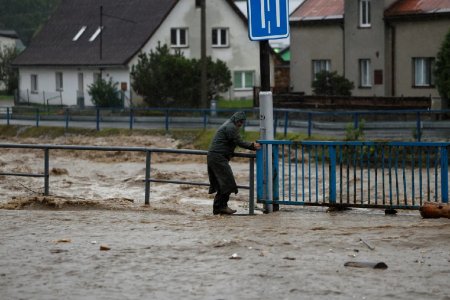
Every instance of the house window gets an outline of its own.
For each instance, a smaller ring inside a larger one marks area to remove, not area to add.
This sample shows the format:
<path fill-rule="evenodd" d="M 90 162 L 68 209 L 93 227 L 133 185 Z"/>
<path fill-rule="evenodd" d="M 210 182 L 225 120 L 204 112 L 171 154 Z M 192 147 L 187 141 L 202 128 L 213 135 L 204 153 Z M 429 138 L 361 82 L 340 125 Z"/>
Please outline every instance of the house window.
<path fill-rule="evenodd" d="M 212 46 L 215 47 L 227 47 L 229 46 L 228 29 L 226 28 L 213 28 L 212 31 Z"/>
<path fill-rule="evenodd" d="M 98 27 L 96 31 L 94 33 L 89 40 L 89 42 L 93 42 L 97 37 L 100 33 L 102 31 L 103 27 Z"/>
<path fill-rule="evenodd" d="M 360 78 L 360 87 L 370 87 L 372 86 L 371 75 L 371 61 L 368 59 L 361 59 L 359 60 Z"/>
<path fill-rule="evenodd" d="M 234 74 L 234 88 L 237 89 L 252 89 L 254 85 L 254 71 L 235 71 Z"/>
<path fill-rule="evenodd" d="M 171 46 L 174 47 L 188 47 L 187 32 L 188 31 L 187 28 L 172 28 L 171 31 Z"/>
<path fill-rule="evenodd" d="M 413 58 L 414 87 L 429 87 L 434 85 L 434 78 L 433 74 L 434 64 L 434 58 L 424 57 L 419 58 Z"/>
<path fill-rule="evenodd" d="M 75 41 L 77 41 L 79 38 L 84 32 L 86 30 L 87 26 L 82 26 L 80 30 L 78 32 L 73 38 L 72 40 Z"/>
<path fill-rule="evenodd" d="M 63 89 L 63 73 L 61 72 L 56 72 L 55 74 L 56 86 L 55 84 L 56 88 L 56 91 L 62 91 Z"/>
<path fill-rule="evenodd" d="M 31 92 L 33 93 L 37 93 L 38 91 L 38 75 L 34 74 L 32 74 L 30 80 L 31 78 Z"/>
<path fill-rule="evenodd" d="M 94 83 L 99 82 L 97 81 L 101 80 L 101 73 L 93 73 L 93 79 Z"/>
<path fill-rule="evenodd" d="M 330 60 L 313 60 L 312 62 L 313 78 L 315 79 L 318 73 L 322 71 L 330 71 L 330 67 L 331 63 Z"/>
<path fill-rule="evenodd" d="M 359 26 L 362 27 L 370 27 L 371 25 L 371 11 L 370 0 L 360 0 L 359 3 Z"/>

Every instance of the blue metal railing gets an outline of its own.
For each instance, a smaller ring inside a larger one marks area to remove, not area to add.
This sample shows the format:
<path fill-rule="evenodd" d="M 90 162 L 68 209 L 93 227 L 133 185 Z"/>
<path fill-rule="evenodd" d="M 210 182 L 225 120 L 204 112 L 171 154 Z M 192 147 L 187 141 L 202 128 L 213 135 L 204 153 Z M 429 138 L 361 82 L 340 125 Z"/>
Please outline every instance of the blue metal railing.
<path fill-rule="evenodd" d="M 264 195 L 269 195 L 265 177 L 269 167 L 264 156 L 264 151 L 257 151 L 257 202 L 282 204 L 367 207 L 390 208 L 417 209 L 426 201 L 448 203 L 449 194 L 448 185 L 448 172 L 450 143 L 391 142 L 387 143 L 367 142 L 329 142 L 307 141 L 302 142 L 284 141 L 260 141 L 266 151 L 268 147 L 272 147 L 273 159 L 272 173 L 273 199 L 269 199 Z"/>
<path fill-rule="evenodd" d="M 146 205 L 150 204 L 150 182 L 205 186 L 209 186 L 209 183 L 201 182 L 196 182 L 173 179 L 157 179 L 151 177 L 151 162 L 152 154 L 159 153 L 193 155 L 207 155 L 207 151 L 202 150 L 176 149 L 149 148 L 143 147 L 92 146 L 66 145 L 31 144 L 0 144 L 0 149 L 38 149 L 44 151 L 44 169 L 43 173 L 29 173 L 3 172 L 0 168 L 0 176 L 11 176 L 44 178 L 44 195 L 49 195 L 50 191 L 50 169 L 49 171 L 50 158 L 49 154 L 51 150 L 101 151 L 112 152 L 132 152 L 145 153 L 145 173 L 144 202 Z M 238 188 L 249 190 L 249 214 L 254 214 L 254 161 L 255 155 L 247 153 L 235 153 L 234 157 L 248 158 L 249 162 L 249 185 L 238 185 Z"/>
<path fill-rule="evenodd" d="M 45 108 L 20 107 L 7 108 L 7 114 L 0 115 L 0 119 L 6 119 L 7 126 L 19 120 L 34 120 L 37 127 L 41 125 L 41 121 L 59 121 L 67 127 L 78 122 L 91 122 L 92 126 L 99 130 L 114 123 L 127 123 L 130 130 L 135 128 L 137 124 L 148 124 L 153 123 L 158 124 L 167 131 L 177 126 L 185 127 L 187 123 L 198 128 L 205 128 L 212 124 L 219 124 L 224 118 L 228 118 L 237 109 L 205 109 L 183 108 L 98 108 L 94 107 L 82 109 L 74 108 L 65 108 L 52 112 Z M 444 121 L 450 114 L 450 110 L 391 110 L 369 111 L 311 111 L 295 109 L 288 109 L 274 108 L 274 132 L 282 130 L 285 137 L 289 128 L 304 128 L 309 137 L 323 127 L 336 129 L 334 123 L 339 122 L 353 125 L 353 129 L 358 129 L 362 120 L 374 119 L 366 125 L 377 126 L 380 119 L 391 122 L 396 121 L 401 126 L 408 126 L 409 130 L 413 132 L 417 141 L 421 141 L 424 129 L 431 129 L 437 125 L 437 130 L 445 130 L 450 131 L 450 121 Z M 259 122 L 259 108 L 242 109 L 249 115 L 248 121 L 255 124 Z M 406 125 L 405 120 L 410 120 Z M 327 125 L 327 121 L 333 125 Z M 367 132 L 372 129 L 366 128 Z"/>

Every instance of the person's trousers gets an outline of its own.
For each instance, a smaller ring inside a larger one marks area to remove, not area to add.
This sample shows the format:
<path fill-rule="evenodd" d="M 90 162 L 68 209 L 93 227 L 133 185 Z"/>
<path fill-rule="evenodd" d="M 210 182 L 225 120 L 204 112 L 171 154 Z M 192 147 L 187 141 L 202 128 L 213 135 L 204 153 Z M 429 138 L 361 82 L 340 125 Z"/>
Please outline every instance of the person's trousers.
<path fill-rule="evenodd" d="M 231 193 L 221 194 L 217 193 L 214 198 L 214 205 L 213 203 L 214 210 L 223 208 L 227 207 L 227 204 Z"/>

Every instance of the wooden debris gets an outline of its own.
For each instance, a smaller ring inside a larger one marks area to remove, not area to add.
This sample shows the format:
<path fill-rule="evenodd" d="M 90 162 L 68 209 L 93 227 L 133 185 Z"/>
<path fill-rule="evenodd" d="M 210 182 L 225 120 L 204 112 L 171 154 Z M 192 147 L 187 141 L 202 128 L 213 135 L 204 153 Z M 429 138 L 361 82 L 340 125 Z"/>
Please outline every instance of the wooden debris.
<path fill-rule="evenodd" d="M 450 218 L 450 205 L 447 203 L 425 202 L 420 208 L 420 213 L 423 218 Z"/>
<path fill-rule="evenodd" d="M 343 265 L 346 267 L 368 268 L 379 269 L 386 269 L 389 267 L 383 262 L 347 262 Z"/>

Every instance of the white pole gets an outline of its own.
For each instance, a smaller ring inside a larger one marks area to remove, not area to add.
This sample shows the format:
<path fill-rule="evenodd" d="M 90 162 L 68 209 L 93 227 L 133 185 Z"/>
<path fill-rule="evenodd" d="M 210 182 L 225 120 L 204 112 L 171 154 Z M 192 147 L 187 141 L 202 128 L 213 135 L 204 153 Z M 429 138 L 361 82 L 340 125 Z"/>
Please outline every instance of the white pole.
<path fill-rule="evenodd" d="M 272 92 L 268 91 L 262 91 L 259 93 L 260 113 L 260 135 L 262 140 L 274 140 L 273 113 L 273 101 Z M 272 164 L 272 146 L 268 145 L 267 149 L 267 153 L 263 153 L 268 166 L 267 173 L 268 174 L 264 173 L 264 185 L 263 192 L 264 190 L 266 200 L 273 200 L 273 187 Z M 273 204 L 265 204 L 264 207 L 265 212 L 268 213 L 273 212 Z"/>

